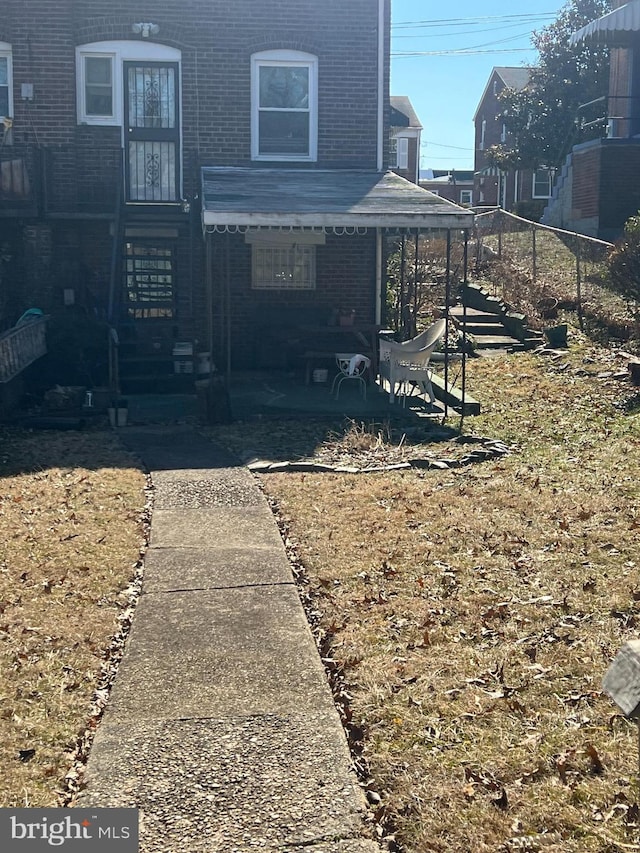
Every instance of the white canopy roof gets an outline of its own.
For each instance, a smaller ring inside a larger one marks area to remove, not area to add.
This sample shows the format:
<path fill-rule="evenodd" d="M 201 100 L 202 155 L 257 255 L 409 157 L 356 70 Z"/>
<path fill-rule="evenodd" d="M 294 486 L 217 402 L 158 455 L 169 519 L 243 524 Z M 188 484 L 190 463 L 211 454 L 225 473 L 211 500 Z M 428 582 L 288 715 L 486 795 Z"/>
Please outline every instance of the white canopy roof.
<path fill-rule="evenodd" d="M 623 46 L 629 42 L 633 33 L 640 33 L 640 0 L 632 0 L 628 3 L 592 22 L 583 27 L 571 36 L 570 43 L 574 45 L 582 41 L 594 41 L 615 46 Z"/>

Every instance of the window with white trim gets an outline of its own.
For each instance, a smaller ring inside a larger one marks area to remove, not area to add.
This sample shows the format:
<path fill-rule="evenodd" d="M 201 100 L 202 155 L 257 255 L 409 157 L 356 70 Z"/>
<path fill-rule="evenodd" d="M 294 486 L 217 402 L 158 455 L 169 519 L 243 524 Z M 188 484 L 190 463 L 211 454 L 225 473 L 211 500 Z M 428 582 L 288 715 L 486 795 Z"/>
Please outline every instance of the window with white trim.
<path fill-rule="evenodd" d="M 180 63 L 181 53 L 178 49 L 147 41 L 122 40 L 96 42 L 82 45 L 76 48 L 77 100 L 77 119 L 80 124 L 122 126 L 124 121 L 123 95 L 124 91 L 123 72 L 123 63 L 127 61 L 144 62 L 144 61 L 173 62 Z"/>
<path fill-rule="evenodd" d="M 251 62 L 252 88 L 252 119 L 251 126 L 252 148 L 252 160 L 316 161 L 317 157 L 317 57 L 300 51 L 274 50 L 253 54 Z"/>
<path fill-rule="evenodd" d="M 12 54 L 11 47 L 8 43 L 0 42 L 0 119 L 13 116 L 12 83 Z"/>
<path fill-rule="evenodd" d="M 389 158 L 388 165 L 390 169 L 398 168 L 398 140 L 396 136 L 391 135 L 389 141 Z"/>
<path fill-rule="evenodd" d="M 533 171 L 533 183 L 532 198 L 550 198 L 552 193 L 552 169 L 539 169 Z"/>
<path fill-rule="evenodd" d="M 472 205 L 472 198 L 473 194 L 471 189 L 460 189 L 460 205 Z"/>
<path fill-rule="evenodd" d="M 485 148 L 486 133 L 487 127 L 487 123 L 486 119 L 482 119 L 481 126 L 480 142 L 479 145 L 480 150 L 484 150 Z"/>

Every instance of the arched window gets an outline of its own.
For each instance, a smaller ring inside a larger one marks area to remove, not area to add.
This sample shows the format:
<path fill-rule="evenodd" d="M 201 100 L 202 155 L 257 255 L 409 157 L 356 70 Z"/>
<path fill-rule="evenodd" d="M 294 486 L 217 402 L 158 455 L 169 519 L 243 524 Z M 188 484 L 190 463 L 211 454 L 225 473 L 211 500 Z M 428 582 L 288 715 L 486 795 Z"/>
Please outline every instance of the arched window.
<path fill-rule="evenodd" d="M 252 91 L 252 160 L 289 161 L 316 161 L 317 154 L 317 57 L 311 54 L 290 50 L 272 50 L 254 54 L 251 61 Z"/>

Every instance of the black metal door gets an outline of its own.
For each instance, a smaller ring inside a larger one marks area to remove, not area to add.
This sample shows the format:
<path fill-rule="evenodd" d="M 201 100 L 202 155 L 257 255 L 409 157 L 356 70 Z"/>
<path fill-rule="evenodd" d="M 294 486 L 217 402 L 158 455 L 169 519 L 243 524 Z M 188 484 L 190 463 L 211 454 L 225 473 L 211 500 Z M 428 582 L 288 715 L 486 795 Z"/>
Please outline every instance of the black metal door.
<path fill-rule="evenodd" d="M 128 202 L 171 203 L 180 199 L 179 187 L 180 177 L 179 68 L 177 63 L 125 62 L 124 73 L 126 172 L 126 196 Z"/>

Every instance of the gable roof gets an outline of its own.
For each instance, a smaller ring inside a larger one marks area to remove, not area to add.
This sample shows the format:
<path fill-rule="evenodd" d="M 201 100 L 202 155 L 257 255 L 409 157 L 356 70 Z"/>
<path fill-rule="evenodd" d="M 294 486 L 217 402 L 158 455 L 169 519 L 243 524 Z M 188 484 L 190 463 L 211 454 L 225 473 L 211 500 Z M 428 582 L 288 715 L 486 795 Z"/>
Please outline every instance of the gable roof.
<path fill-rule="evenodd" d="M 510 88 L 519 91 L 525 88 L 529 81 L 531 76 L 531 69 L 524 66 L 518 67 L 494 67 L 491 72 L 475 113 L 473 119 L 475 123 L 482 105 L 487 95 L 494 76 L 498 76 L 506 88 Z"/>
<path fill-rule="evenodd" d="M 415 128 L 423 128 L 409 98 L 401 95 L 397 96 L 392 95 L 390 98 L 390 103 L 392 111 L 392 116 L 390 122 L 390 126 L 403 126 Z M 393 118 L 393 110 L 405 117 L 406 121 L 396 124 Z"/>

